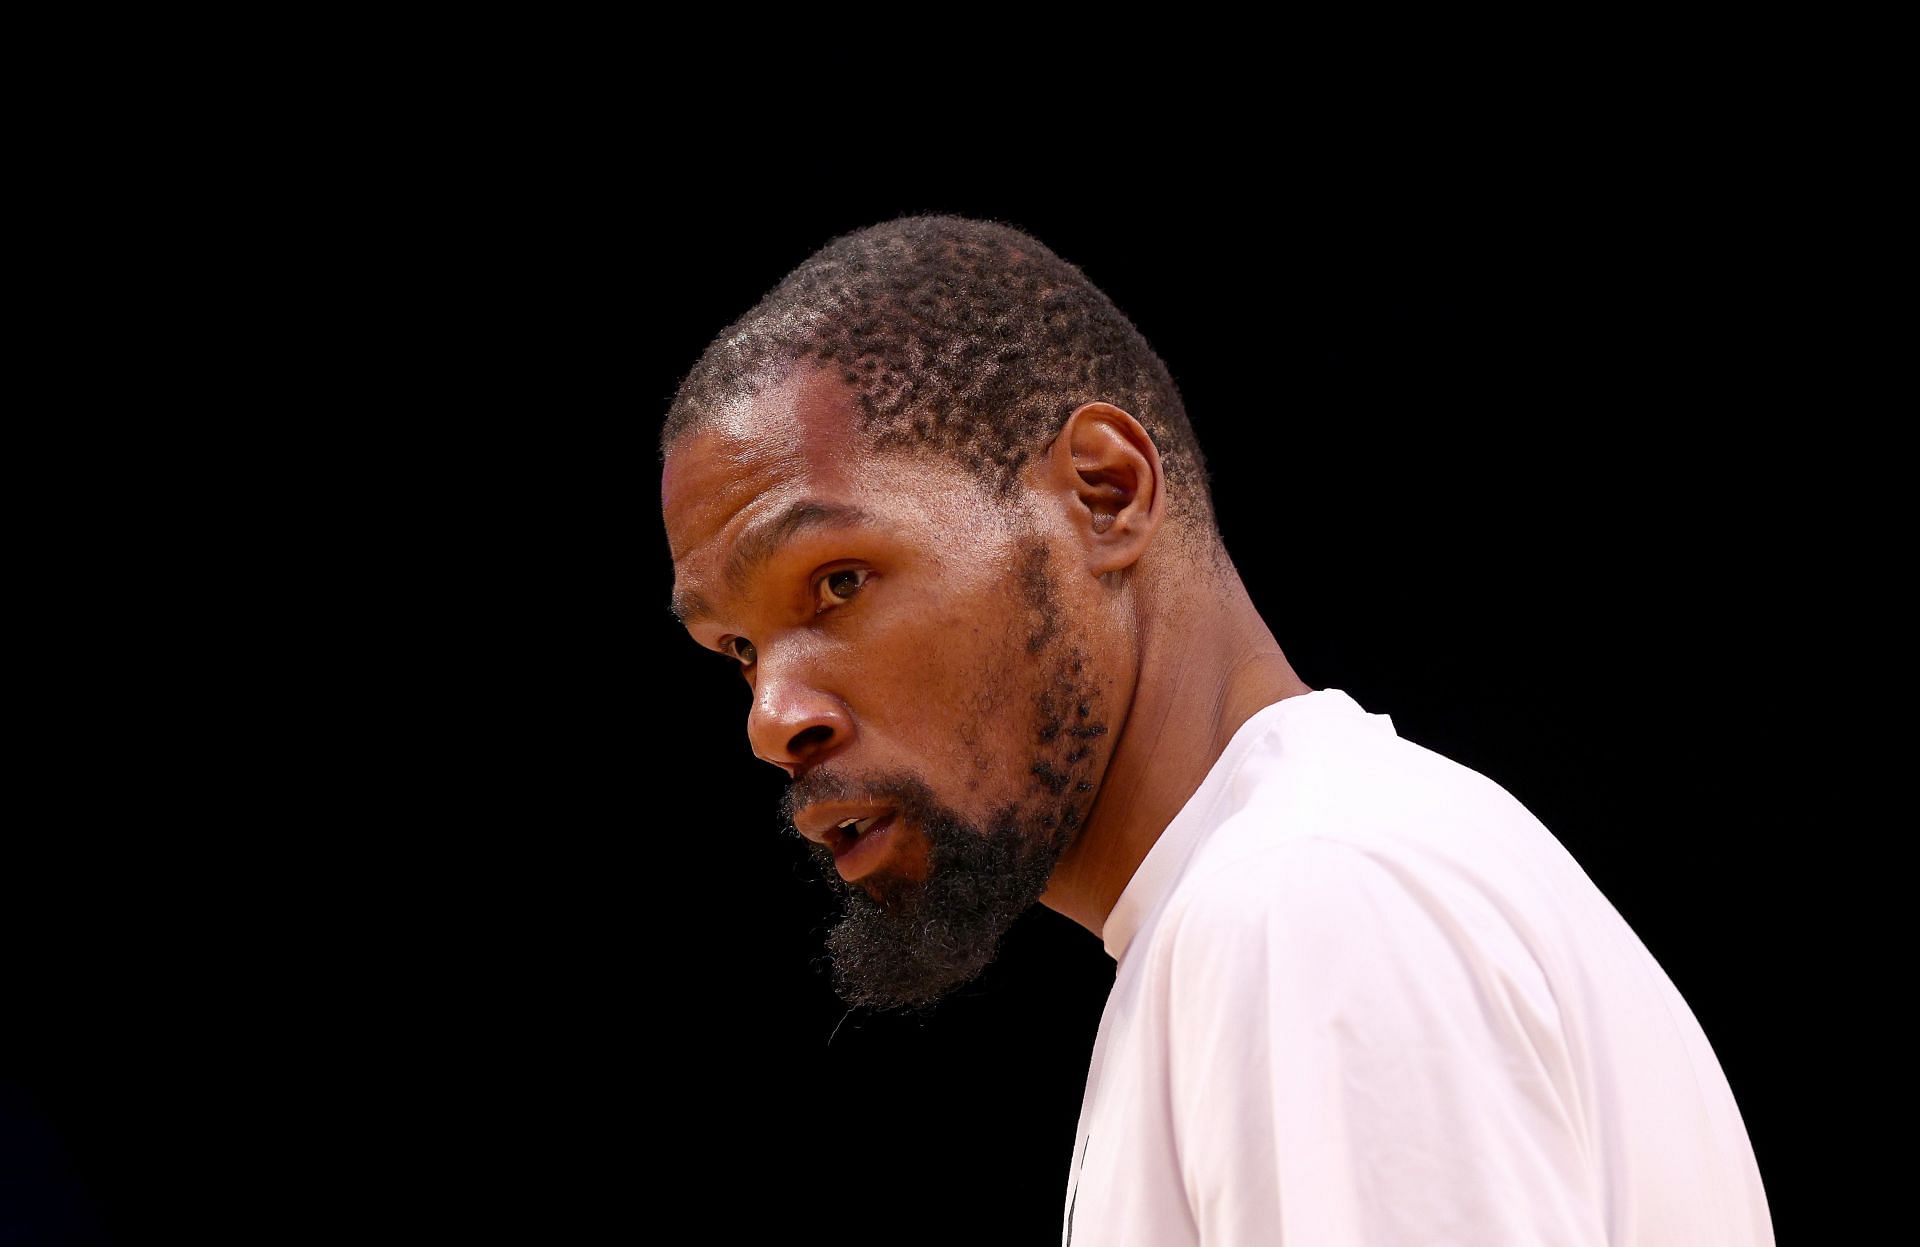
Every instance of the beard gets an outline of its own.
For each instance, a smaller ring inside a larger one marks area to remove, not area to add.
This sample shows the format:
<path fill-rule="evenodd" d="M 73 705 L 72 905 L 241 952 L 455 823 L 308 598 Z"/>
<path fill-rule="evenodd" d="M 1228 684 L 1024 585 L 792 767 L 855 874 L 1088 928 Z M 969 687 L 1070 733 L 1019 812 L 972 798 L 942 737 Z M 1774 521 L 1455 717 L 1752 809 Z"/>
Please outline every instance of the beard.
<path fill-rule="evenodd" d="M 825 938 L 836 993 L 851 1007 L 923 1009 L 980 974 L 994 960 L 1005 932 L 1044 892 L 1059 857 L 1071 839 L 1071 828 L 1056 818 L 1053 832 L 1009 806 L 984 825 L 971 821 L 937 800 L 925 783 L 910 775 L 892 774 L 857 784 L 857 796 L 895 805 L 898 832 L 911 828 L 928 842 L 927 870 L 920 880 L 883 868 L 850 884 L 839 878 L 830 848 L 808 841 L 812 857 L 840 901 L 840 916 Z"/>
<path fill-rule="evenodd" d="M 1061 855 L 1073 843 L 1096 796 L 1094 742 L 1106 733 L 1101 696 L 1087 655 L 1064 637 L 1045 547 L 1036 541 L 1025 546 L 1018 579 L 1028 625 L 1016 642 L 1041 680 L 1027 736 L 1031 752 L 1016 795 L 998 804 L 983 822 L 970 819 L 940 800 L 928 784 L 908 771 L 852 778 L 835 773 L 808 773 L 782 797 L 789 832 L 795 811 L 820 800 L 866 800 L 894 805 L 897 834 L 910 827 L 927 841 L 926 869 L 919 879 L 883 867 L 850 884 L 838 876 L 831 848 L 806 840 L 825 883 L 841 900 L 839 919 L 826 936 L 835 992 L 850 1006 L 926 1011 L 948 993 L 977 977 L 996 958 L 1004 934 L 1043 894 Z M 978 725 L 961 739 L 979 739 Z"/>

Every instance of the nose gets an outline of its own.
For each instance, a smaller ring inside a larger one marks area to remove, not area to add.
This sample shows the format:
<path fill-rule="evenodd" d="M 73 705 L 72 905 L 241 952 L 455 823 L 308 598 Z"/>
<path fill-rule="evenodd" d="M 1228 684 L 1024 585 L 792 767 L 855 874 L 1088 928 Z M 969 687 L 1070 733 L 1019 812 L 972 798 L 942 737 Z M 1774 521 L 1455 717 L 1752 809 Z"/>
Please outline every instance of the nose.
<path fill-rule="evenodd" d="M 749 741 L 755 755 L 787 772 L 790 778 L 798 778 L 803 771 L 846 745 L 853 737 L 852 717 L 842 699 L 816 686 L 794 670 L 783 672 L 772 669 L 763 653 L 755 679 L 753 703 L 748 722 Z"/>

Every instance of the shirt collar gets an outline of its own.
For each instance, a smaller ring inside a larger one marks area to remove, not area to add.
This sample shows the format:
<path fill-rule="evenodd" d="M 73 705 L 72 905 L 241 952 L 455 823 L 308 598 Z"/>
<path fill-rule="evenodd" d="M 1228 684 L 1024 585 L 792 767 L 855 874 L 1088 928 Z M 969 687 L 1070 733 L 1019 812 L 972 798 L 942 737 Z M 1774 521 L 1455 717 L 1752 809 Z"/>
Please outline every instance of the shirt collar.
<path fill-rule="evenodd" d="M 1258 710 L 1236 730 L 1195 791 L 1160 834 L 1121 893 L 1103 926 L 1102 937 L 1107 953 L 1119 962 L 1143 923 L 1173 887 L 1194 850 L 1218 821 L 1211 815 L 1246 757 L 1262 744 L 1286 733 L 1340 720 L 1369 724 L 1390 733 L 1395 732 L 1389 715 L 1368 713 L 1347 693 L 1337 688 L 1323 688 L 1281 699 Z"/>

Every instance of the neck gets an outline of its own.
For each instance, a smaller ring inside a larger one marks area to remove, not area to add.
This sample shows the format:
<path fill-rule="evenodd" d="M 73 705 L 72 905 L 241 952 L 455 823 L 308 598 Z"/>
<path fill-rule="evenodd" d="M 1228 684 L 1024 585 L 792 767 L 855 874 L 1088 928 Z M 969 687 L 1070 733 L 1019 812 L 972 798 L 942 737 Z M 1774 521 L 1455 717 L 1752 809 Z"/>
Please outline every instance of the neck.
<path fill-rule="evenodd" d="M 1201 609 L 1143 619 L 1135 688 L 1096 801 L 1075 841 L 1061 857 L 1040 902 L 1099 936 L 1118 898 L 1157 839 L 1195 791 L 1240 726 L 1257 711 L 1283 698 L 1312 691 L 1293 671 L 1269 628 L 1255 609 L 1237 574 L 1227 571 L 1222 590 Z"/>

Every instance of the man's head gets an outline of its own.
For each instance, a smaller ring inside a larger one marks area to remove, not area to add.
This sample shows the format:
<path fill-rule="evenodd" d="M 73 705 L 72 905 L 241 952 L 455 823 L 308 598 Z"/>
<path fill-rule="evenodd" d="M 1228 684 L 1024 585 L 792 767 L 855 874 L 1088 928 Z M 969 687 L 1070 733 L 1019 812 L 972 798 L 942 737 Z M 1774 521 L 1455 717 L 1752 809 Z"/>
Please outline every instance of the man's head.
<path fill-rule="evenodd" d="M 846 903 L 828 942 L 840 994 L 854 1004 L 926 1006 L 989 965 L 1007 928 L 1040 897 L 1095 801 L 1137 674 L 1138 578 L 1150 543 L 1186 575 L 1210 576 L 1223 565 L 1202 461 L 1165 368 L 1112 303 L 1039 243 L 1003 225 L 918 216 L 837 238 L 716 339 L 682 385 L 662 433 L 663 511 L 675 566 L 675 609 L 698 642 L 729 656 L 753 690 L 748 732 L 753 751 L 794 778 L 782 808 Z M 879 816 L 861 835 L 841 824 Z"/>

